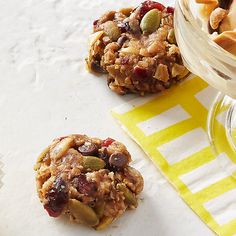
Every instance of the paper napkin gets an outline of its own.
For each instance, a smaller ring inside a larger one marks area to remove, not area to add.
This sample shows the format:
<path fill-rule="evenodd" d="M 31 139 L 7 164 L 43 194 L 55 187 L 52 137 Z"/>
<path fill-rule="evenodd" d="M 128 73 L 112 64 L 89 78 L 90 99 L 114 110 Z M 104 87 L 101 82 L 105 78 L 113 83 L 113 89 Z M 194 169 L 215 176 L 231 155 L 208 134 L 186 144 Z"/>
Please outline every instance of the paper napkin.
<path fill-rule="evenodd" d="M 208 137 L 206 124 L 209 110 L 218 92 L 198 77 L 192 75 L 187 80 L 179 85 L 174 87 L 160 95 L 147 97 L 139 97 L 117 107 L 112 110 L 113 115 L 132 138 L 136 141 L 152 160 L 178 192 L 183 199 L 202 220 L 214 231 L 218 234 L 227 236 L 232 235 L 236 235 L 236 179 L 232 176 L 236 174 L 234 161 L 231 157 L 230 150 L 225 142 L 224 122 L 225 110 L 222 110 L 217 116 L 217 128 L 221 134 L 219 139 L 220 155 L 216 155 L 211 146 Z"/>

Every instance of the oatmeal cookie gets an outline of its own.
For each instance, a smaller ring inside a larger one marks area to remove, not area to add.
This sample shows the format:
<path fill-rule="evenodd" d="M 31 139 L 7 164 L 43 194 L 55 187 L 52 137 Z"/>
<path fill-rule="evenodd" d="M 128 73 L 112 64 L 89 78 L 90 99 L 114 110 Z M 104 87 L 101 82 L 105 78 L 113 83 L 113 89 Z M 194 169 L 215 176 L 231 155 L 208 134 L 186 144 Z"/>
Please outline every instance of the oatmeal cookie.
<path fill-rule="evenodd" d="M 140 173 L 129 165 L 131 157 L 125 146 L 121 143 L 110 138 L 103 140 L 96 138 L 90 138 L 85 135 L 71 135 L 61 138 L 55 139 L 50 146 L 45 149 L 39 157 L 35 166 L 37 189 L 40 200 L 48 213 L 52 217 L 57 217 L 63 214 L 69 215 L 72 220 L 93 227 L 98 230 L 104 229 L 118 217 L 122 215 L 126 209 L 131 209 L 136 208 L 138 203 L 137 196 L 143 189 L 143 179 Z"/>
<path fill-rule="evenodd" d="M 172 85 L 186 77 L 188 70 L 184 67 L 178 46 L 175 39 L 173 24 L 173 17 L 174 9 L 171 7 L 165 7 L 161 4 L 153 1 L 146 1 L 138 7 L 134 9 L 122 9 L 119 11 L 110 11 L 94 22 L 94 32 L 90 38 L 90 50 L 87 62 L 88 68 L 92 71 L 102 73 L 108 73 L 107 80 L 109 88 L 119 94 L 136 93 L 143 95 L 146 93 L 155 93 L 167 89 Z"/>

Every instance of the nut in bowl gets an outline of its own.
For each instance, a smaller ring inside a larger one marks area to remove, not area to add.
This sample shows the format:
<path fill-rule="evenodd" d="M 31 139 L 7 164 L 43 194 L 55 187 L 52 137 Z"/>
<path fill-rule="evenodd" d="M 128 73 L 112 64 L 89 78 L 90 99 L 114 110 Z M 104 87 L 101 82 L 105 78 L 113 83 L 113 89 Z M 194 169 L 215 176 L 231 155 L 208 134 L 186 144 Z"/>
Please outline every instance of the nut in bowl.
<path fill-rule="evenodd" d="M 198 0 L 177 0 L 175 10 L 175 28 L 176 38 L 185 64 L 190 71 L 199 76 L 219 91 L 218 97 L 212 98 L 212 104 L 208 116 L 208 132 L 211 143 L 214 150 L 218 155 L 226 149 L 229 150 L 231 159 L 236 163 L 236 105 L 236 57 L 234 53 L 236 49 L 235 38 L 235 21 L 236 17 L 235 13 L 236 1 Z M 223 112 L 226 114 L 224 120 L 220 122 L 224 125 L 224 129 L 220 126 L 217 116 Z M 230 26 L 231 28 L 226 28 Z"/>
<path fill-rule="evenodd" d="M 45 149 L 39 157 L 35 166 L 37 188 L 39 197 L 45 209 L 51 217 L 58 217 L 63 214 L 69 215 L 73 221 L 93 227 L 97 230 L 101 230 L 106 228 L 116 219 L 120 216 L 128 209 L 135 209 L 138 205 L 138 196 L 143 188 L 143 179 L 140 173 L 129 165 L 131 157 L 125 146 L 121 143 L 110 138 L 103 140 L 96 138 L 90 138 L 85 135 L 70 135 L 66 137 L 55 139 L 51 145 Z"/>

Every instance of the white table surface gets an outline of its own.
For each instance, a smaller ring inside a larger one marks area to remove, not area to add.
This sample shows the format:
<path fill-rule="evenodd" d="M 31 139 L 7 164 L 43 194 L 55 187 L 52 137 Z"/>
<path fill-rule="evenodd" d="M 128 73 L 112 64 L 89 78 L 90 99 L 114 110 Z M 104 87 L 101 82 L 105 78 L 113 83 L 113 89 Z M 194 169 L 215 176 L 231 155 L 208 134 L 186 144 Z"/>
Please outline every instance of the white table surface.
<path fill-rule="evenodd" d="M 86 71 L 84 60 L 87 53 L 87 40 L 93 21 L 106 10 L 118 8 L 127 6 L 127 1 L 123 0 L 20 0 L 0 0 L 0 125 L 0 159 L 4 164 L 3 168 L 4 176 L 2 180 L 3 185 L 0 189 L 0 236 L 73 235 L 89 235 L 184 236 L 214 235 L 180 198 L 177 193 L 159 172 L 141 150 L 124 132 L 110 114 L 110 109 L 126 101 L 130 96 L 122 97 L 113 93 L 107 88 L 105 80 L 90 74 Z M 103 138 L 112 137 L 126 144 L 134 159 L 133 165 L 141 171 L 145 180 L 145 188 L 142 195 L 142 200 L 137 210 L 129 211 L 107 230 L 102 232 L 97 232 L 78 225 L 69 223 L 67 219 L 57 219 L 49 218 L 39 202 L 35 189 L 35 184 L 33 166 L 39 152 L 56 137 L 71 133 L 82 133 Z M 131 0 L 128 5 L 137 5 L 140 1 Z"/>

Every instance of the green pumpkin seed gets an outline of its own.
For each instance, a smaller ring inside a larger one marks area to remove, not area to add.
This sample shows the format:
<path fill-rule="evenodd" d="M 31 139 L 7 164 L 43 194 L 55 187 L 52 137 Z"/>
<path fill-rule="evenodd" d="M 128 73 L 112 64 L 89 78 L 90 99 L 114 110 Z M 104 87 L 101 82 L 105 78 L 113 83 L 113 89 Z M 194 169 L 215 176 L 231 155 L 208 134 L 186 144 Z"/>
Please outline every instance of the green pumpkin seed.
<path fill-rule="evenodd" d="M 104 31 L 109 37 L 110 38 L 114 41 L 115 41 L 120 37 L 121 33 L 121 32 L 116 23 L 112 21 L 106 21 L 108 22 L 104 23 Z"/>
<path fill-rule="evenodd" d="M 134 194 L 127 188 L 125 184 L 121 183 L 118 183 L 117 185 L 117 189 L 122 192 L 123 192 L 125 198 L 125 202 L 129 205 L 133 205 L 133 206 L 137 207 L 137 200 Z"/>
<path fill-rule="evenodd" d="M 175 36 L 174 29 L 171 29 L 168 33 L 167 39 L 169 43 L 174 44 L 176 44 L 176 40 Z"/>
<path fill-rule="evenodd" d="M 108 217 L 103 217 L 100 222 L 95 228 L 97 230 L 102 230 L 106 228 L 113 222 L 114 218 Z"/>
<path fill-rule="evenodd" d="M 141 20 L 140 27 L 143 33 L 148 33 L 150 34 L 157 30 L 159 28 L 161 20 L 161 13 L 160 11 L 156 9 L 152 9 L 144 15 L 143 19 Z"/>
<path fill-rule="evenodd" d="M 93 209 L 79 201 L 74 199 L 70 199 L 72 200 L 69 200 L 69 204 L 68 205 L 70 213 L 74 216 L 76 220 L 77 220 L 81 223 L 85 224 L 89 226 L 94 226 L 98 224 L 99 222 L 99 220 L 96 214 L 93 210 Z"/>
<path fill-rule="evenodd" d="M 91 171 L 96 171 L 104 168 L 106 164 L 105 163 L 102 159 L 92 156 L 84 156 L 83 159 L 83 166 L 86 170 Z"/>

